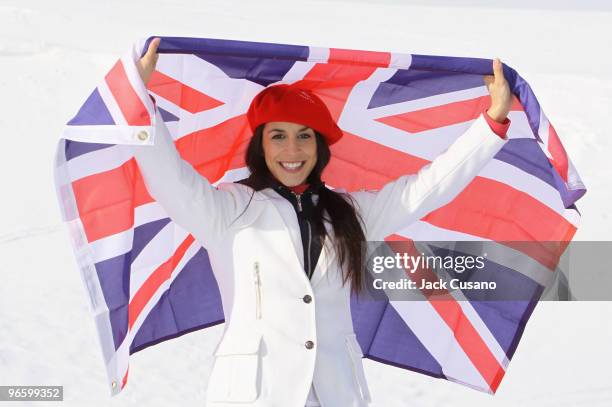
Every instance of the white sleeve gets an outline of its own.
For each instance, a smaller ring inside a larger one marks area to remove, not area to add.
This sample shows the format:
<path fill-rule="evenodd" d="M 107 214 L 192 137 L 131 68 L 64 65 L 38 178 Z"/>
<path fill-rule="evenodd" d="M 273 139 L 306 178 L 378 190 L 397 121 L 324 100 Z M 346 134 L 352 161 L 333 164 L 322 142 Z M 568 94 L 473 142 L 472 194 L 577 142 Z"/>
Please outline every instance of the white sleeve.
<path fill-rule="evenodd" d="M 244 207 L 243 203 L 248 195 L 245 191 L 246 186 L 231 184 L 215 187 L 186 161 L 181 158 L 167 127 L 138 72 L 137 65 L 146 40 L 142 39 L 131 47 L 115 64 L 73 119 L 64 128 L 63 138 L 80 142 L 124 145 L 134 156 L 144 180 L 145 186 L 152 197 L 164 208 L 171 219 L 194 236 L 202 244 L 209 247 L 218 242 L 231 221 L 236 218 Z"/>
<path fill-rule="evenodd" d="M 448 203 L 466 187 L 481 170 L 507 142 L 507 138 L 503 139 L 493 132 L 482 114 L 472 124 L 469 129 L 446 150 L 427 165 L 423 167 L 415 174 L 404 175 L 388 183 L 378 191 L 359 191 L 350 193 L 356 202 L 358 211 L 364 220 L 366 239 L 373 241 L 380 240 Z"/>
<path fill-rule="evenodd" d="M 238 200 L 230 190 L 218 189 L 209 183 L 207 179 L 199 174 L 189 163 L 181 158 L 176 148 L 173 140 L 157 108 L 153 128 L 154 133 L 150 137 L 155 143 L 133 147 L 134 155 L 144 179 L 147 189 L 153 198 L 164 207 L 171 219 L 186 230 L 193 234 L 204 246 L 209 247 L 219 240 L 231 221 L 239 214 Z"/>

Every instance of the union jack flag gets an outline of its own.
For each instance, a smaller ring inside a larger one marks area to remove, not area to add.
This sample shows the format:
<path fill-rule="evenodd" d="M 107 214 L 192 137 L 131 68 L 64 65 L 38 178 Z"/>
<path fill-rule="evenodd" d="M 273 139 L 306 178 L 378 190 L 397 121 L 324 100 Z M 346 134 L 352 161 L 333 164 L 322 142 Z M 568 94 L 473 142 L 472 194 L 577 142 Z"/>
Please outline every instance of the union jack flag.
<path fill-rule="evenodd" d="M 135 44 L 111 69 L 67 124 L 57 147 L 55 173 L 57 194 L 96 325 L 112 395 L 118 394 L 127 384 L 130 355 L 162 341 L 225 322 L 219 292 L 205 249 L 186 231 L 174 223 L 148 193 L 133 154 L 133 146 L 155 143 L 145 132 L 154 125 L 156 105 L 181 156 L 213 184 L 241 179 L 247 176 L 243 155 L 251 135 L 245 115 L 251 99 L 268 84 L 299 82 L 323 99 L 345 135 L 332 149 L 332 159 L 322 176 L 327 185 L 347 190 L 376 189 L 402 175 L 415 172 L 447 148 L 491 102 L 482 75 L 492 75 L 491 59 L 422 55 L 200 38 L 161 37 L 157 67 L 146 89 L 135 66 L 153 37 Z M 570 242 L 580 218 L 575 203 L 586 191 L 556 132 L 542 110 L 528 83 L 507 65 L 502 68 L 514 94 L 508 143 L 456 199 L 389 237 L 397 239 L 458 241 L 465 240 L 537 242 L 541 241 Z M 454 293 L 449 302 L 417 301 L 350 302 L 354 326 L 364 355 L 373 360 L 460 383 L 492 394 L 498 388 L 537 300 L 482 303 Z M 538 286 L 543 286 L 555 265 L 540 261 L 535 254 L 524 251 L 519 254 L 544 265 L 534 272 L 506 265 Z"/>

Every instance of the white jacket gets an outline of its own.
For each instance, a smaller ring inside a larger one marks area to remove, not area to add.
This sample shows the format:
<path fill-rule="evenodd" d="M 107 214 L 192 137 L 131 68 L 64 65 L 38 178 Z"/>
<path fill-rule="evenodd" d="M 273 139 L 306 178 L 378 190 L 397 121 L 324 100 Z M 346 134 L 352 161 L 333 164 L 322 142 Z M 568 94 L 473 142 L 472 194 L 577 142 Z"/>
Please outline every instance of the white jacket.
<path fill-rule="evenodd" d="M 133 149 L 150 194 L 164 207 L 175 222 L 190 232 L 207 250 L 220 291 L 226 322 L 223 336 L 214 354 L 215 358 L 205 401 L 208 407 L 236 406 L 303 407 L 312 383 L 323 407 L 366 406 L 371 399 L 362 364 L 362 352 L 353 330 L 350 308 L 350 283 L 343 287 L 335 253 L 330 247 L 323 248 L 311 281 L 305 276 L 300 232 L 295 211 L 290 203 L 270 188 L 255 193 L 246 211 L 239 217 L 253 192 L 248 186 L 232 183 L 222 183 L 216 188 L 179 156 L 160 114 L 156 111 L 155 123 L 144 144 Z M 387 184 L 379 191 L 350 192 L 364 221 L 364 230 L 367 240 L 380 240 L 452 200 L 503 146 L 506 141 L 493 133 L 481 114 L 460 138 L 430 164 L 415 174 L 402 176 Z"/>

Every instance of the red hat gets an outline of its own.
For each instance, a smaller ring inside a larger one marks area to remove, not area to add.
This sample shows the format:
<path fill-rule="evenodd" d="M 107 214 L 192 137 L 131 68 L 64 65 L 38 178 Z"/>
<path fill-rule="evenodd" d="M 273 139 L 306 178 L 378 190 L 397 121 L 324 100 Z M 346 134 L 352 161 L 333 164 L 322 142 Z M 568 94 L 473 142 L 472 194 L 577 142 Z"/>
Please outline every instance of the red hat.
<path fill-rule="evenodd" d="M 342 130 L 337 126 L 324 102 L 312 92 L 298 87 L 292 84 L 280 84 L 267 87 L 254 97 L 250 105 L 247 114 L 250 127 L 253 132 L 259 125 L 273 121 L 285 121 L 302 124 L 319 132 L 325 139 L 328 145 L 335 143 L 343 136 Z"/>

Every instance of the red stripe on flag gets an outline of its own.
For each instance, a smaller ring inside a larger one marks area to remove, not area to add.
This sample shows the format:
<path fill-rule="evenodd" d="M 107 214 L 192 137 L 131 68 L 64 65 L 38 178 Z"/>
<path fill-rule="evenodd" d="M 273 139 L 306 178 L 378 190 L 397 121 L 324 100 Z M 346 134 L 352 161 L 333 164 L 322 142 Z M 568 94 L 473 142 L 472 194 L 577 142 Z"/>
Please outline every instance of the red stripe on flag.
<path fill-rule="evenodd" d="M 565 241 L 576 232 L 576 227 L 555 211 L 531 196 L 508 185 L 491 179 L 477 177 L 449 203 L 425 216 L 423 220 L 439 227 L 466 233 L 496 241 L 552 241 L 556 242 Z"/>
<path fill-rule="evenodd" d="M 469 121 L 476 119 L 480 114 L 490 106 L 490 95 L 450 103 L 390 116 L 379 118 L 375 121 L 412 133 L 422 132 Z M 523 109 L 515 95 L 511 110 L 522 111 Z"/>
<path fill-rule="evenodd" d="M 337 122 L 344 108 L 347 99 L 354 86 L 358 83 L 370 77 L 376 69 L 374 66 L 356 66 L 338 65 L 332 63 L 328 64 L 317 64 L 306 74 L 302 80 L 296 82 L 302 87 L 310 90 L 322 99 L 329 110 L 334 120 Z M 350 58 L 349 54 L 351 50 L 338 50 L 330 49 L 330 60 L 339 60 L 345 57 Z M 390 62 L 390 53 L 388 58 Z"/>
<path fill-rule="evenodd" d="M 181 157 L 190 162 L 199 173 L 213 183 L 222 177 L 226 171 L 244 166 L 244 155 L 252 134 L 245 115 L 240 115 L 229 119 L 210 128 L 199 130 L 180 138 L 175 143 Z M 236 166 L 237 161 L 240 165 Z"/>
<path fill-rule="evenodd" d="M 370 189 L 379 189 L 390 181 L 402 175 L 416 173 L 420 168 L 429 163 L 429 161 L 355 135 L 345 131 L 343 137 L 335 144 L 331 146 L 332 157 L 322 176 L 325 182 L 335 187 L 341 187 L 351 191 L 357 190 L 361 188 Z"/>
<path fill-rule="evenodd" d="M 128 307 L 128 322 L 129 330 L 131 331 L 134 323 L 152 297 L 162 284 L 170 278 L 172 273 L 185 254 L 187 250 L 194 241 L 194 237 L 190 235 L 184 239 L 171 257 L 152 272 L 135 294 Z"/>
<path fill-rule="evenodd" d="M 120 59 L 105 76 L 105 80 L 114 98 L 128 125 L 133 126 L 146 126 L 151 124 L 151 119 L 148 111 L 132 86 L 128 78 L 124 67 Z"/>
<path fill-rule="evenodd" d="M 496 391 L 505 373 L 503 366 L 499 363 L 478 331 L 471 322 L 453 296 L 446 289 L 426 290 L 421 291 L 438 314 L 452 332 L 458 344 L 489 386 L 492 391 Z M 397 253 L 407 252 L 408 255 L 418 257 L 419 253 L 410 240 L 398 235 L 391 235 L 386 241 L 388 246 Z M 417 281 L 417 286 L 421 286 L 420 280 L 435 282 L 439 280 L 436 274 L 430 269 L 423 266 L 415 270 L 406 270 L 406 275 L 413 281 Z"/>
<path fill-rule="evenodd" d="M 377 121 L 396 128 L 412 133 L 416 133 L 465 122 L 476 119 L 480 114 L 490 103 L 490 95 L 480 97 L 428 108 L 375 119 Z"/>
<path fill-rule="evenodd" d="M 80 179 L 72 183 L 76 203 L 88 242 L 92 242 L 104 237 L 112 235 L 129 229 L 133 225 L 134 187 L 137 179 L 135 159 L 131 159 L 119 167 L 104 172 L 91 175 Z"/>
<path fill-rule="evenodd" d="M 219 100 L 207 95 L 200 91 L 156 70 L 152 74 L 148 87 L 151 91 L 172 103 L 191 113 L 196 113 L 215 108 L 225 104 Z"/>
<path fill-rule="evenodd" d="M 557 172 L 566 183 L 568 180 L 568 159 L 566 151 L 561 143 L 557 133 L 553 126 L 549 122 L 548 150 L 552 157 L 551 161 L 553 166 Z"/>
<path fill-rule="evenodd" d="M 354 65 L 378 67 L 388 67 L 391 61 L 391 53 L 387 52 L 355 50 L 347 49 L 329 48 L 330 52 L 328 62 L 332 64 L 339 63 L 346 65 Z"/>
<path fill-rule="evenodd" d="M 122 380 L 121 388 L 122 390 L 125 386 L 127 382 L 129 370 L 129 364 L 126 370 L 125 374 Z"/>

